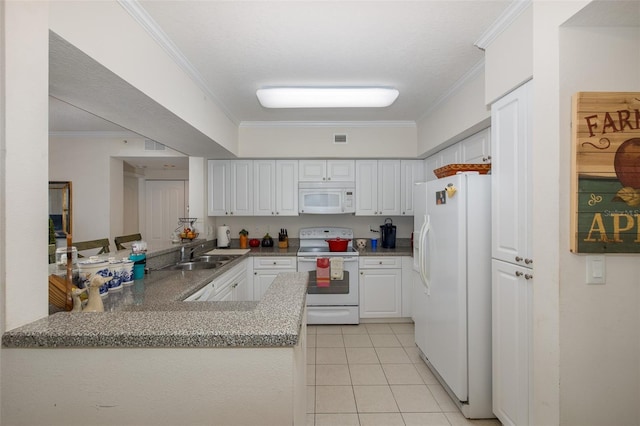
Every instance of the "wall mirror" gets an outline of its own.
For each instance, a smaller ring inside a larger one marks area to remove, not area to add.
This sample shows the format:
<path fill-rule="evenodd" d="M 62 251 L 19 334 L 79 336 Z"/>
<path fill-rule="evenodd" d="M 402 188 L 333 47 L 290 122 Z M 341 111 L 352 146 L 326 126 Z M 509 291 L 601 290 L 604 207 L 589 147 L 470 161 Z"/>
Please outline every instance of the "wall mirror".
<path fill-rule="evenodd" d="M 69 181 L 49 181 L 49 216 L 53 223 L 56 238 L 66 238 L 66 235 L 72 233 L 72 183 Z"/>

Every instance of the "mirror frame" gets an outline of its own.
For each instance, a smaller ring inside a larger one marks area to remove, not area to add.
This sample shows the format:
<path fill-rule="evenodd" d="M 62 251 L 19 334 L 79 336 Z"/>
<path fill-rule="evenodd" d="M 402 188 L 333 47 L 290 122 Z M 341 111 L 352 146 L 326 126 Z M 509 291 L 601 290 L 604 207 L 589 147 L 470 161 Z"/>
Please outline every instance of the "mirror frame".
<path fill-rule="evenodd" d="M 51 190 L 60 190 L 62 193 L 62 231 L 66 234 L 72 234 L 72 226 L 73 222 L 72 218 L 73 214 L 72 203 L 72 181 L 49 181 L 49 202 L 51 199 Z M 49 218 L 51 214 L 49 213 Z"/>

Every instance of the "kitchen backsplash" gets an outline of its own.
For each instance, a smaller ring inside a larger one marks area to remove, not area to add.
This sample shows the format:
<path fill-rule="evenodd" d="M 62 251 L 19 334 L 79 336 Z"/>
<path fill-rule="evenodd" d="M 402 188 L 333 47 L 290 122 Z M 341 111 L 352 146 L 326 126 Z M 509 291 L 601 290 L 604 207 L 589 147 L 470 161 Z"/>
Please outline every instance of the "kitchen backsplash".
<path fill-rule="evenodd" d="M 323 226 L 344 227 L 353 229 L 355 238 L 363 238 L 380 237 L 380 234 L 371 232 L 370 227 L 378 231 L 380 226 L 384 224 L 385 216 L 374 217 L 370 216 L 365 217 L 350 215 L 302 215 L 298 216 L 278 217 L 257 216 L 235 217 L 216 217 L 216 226 L 223 225 L 231 226 L 231 239 L 237 239 L 239 230 L 246 229 L 249 233 L 249 238 L 261 238 L 268 231 L 272 237 L 277 237 L 280 228 L 286 228 L 290 238 L 297 238 L 300 228 Z M 397 227 L 397 238 L 410 238 L 413 227 L 413 216 L 389 216 Z"/>

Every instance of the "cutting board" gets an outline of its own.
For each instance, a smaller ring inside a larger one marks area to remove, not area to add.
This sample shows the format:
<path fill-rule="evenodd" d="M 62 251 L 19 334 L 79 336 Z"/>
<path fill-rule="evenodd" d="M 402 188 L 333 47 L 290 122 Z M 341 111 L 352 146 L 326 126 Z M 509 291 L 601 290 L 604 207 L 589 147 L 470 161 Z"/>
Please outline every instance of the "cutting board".
<path fill-rule="evenodd" d="M 251 250 L 249 249 L 215 249 L 205 253 L 208 255 L 243 255 L 249 252 Z"/>

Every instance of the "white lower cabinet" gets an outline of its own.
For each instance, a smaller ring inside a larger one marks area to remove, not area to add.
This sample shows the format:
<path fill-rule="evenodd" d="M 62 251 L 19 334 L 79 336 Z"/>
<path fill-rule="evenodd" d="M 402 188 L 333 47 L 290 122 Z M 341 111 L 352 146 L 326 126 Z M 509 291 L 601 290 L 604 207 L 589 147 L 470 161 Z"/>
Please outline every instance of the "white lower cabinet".
<path fill-rule="evenodd" d="M 533 278 L 531 269 L 498 260 L 492 260 L 492 328 L 493 412 L 504 425 L 529 425 L 531 395 L 529 390 L 531 381 L 531 366 L 532 328 L 531 319 Z"/>
<path fill-rule="evenodd" d="M 253 300 L 260 300 L 279 273 L 284 272 L 296 272 L 297 264 L 297 258 L 294 256 L 270 256 L 266 257 L 253 257 Z"/>
<path fill-rule="evenodd" d="M 185 299 L 185 301 L 238 301 L 247 300 L 246 290 L 247 286 L 247 279 L 246 270 L 247 260 L 243 260 L 242 262 L 235 266 L 225 273 L 215 279 L 192 295 Z"/>
<path fill-rule="evenodd" d="M 364 256 L 359 258 L 359 276 L 360 318 L 379 318 L 402 317 L 402 266 L 401 257 L 389 256 Z"/>

